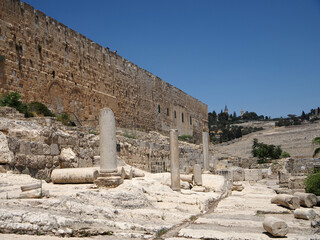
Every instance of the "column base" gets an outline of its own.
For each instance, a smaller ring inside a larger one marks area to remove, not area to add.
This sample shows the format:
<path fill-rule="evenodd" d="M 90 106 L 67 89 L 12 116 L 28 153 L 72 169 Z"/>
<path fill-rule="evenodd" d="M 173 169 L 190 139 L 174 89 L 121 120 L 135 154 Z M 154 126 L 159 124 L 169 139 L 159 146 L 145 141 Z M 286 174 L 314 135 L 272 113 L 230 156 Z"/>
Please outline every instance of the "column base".
<path fill-rule="evenodd" d="M 100 173 L 99 177 L 93 182 L 99 187 L 103 187 L 114 188 L 118 186 L 123 183 L 123 180 L 121 176 L 117 173 Z"/>

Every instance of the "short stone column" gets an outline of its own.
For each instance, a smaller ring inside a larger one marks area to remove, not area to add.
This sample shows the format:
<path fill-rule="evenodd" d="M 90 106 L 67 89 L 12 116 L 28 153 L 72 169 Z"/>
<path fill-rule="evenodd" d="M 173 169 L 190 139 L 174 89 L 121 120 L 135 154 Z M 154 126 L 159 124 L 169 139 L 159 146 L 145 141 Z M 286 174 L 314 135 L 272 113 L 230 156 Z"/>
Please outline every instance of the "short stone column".
<path fill-rule="evenodd" d="M 195 185 L 200 186 L 202 186 L 202 174 L 201 165 L 199 164 L 195 164 L 194 167 L 193 171 L 194 175 L 194 179 Z"/>
<path fill-rule="evenodd" d="M 104 187 L 115 187 L 123 183 L 123 179 L 121 177 L 118 173 L 117 168 L 116 141 L 116 131 L 115 120 L 114 115 L 111 109 L 107 108 L 102 108 L 104 109 L 100 109 L 99 121 L 100 131 L 100 174 L 95 183 L 96 185 Z"/>
<path fill-rule="evenodd" d="M 176 191 L 180 191 L 180 179 L 179 160 L 179 156 L 178 137 L 178 130 L 174 129 L 171 129 L 170 132 L 170 153 L 171 173 L 171 186 L 172 190 Z"/>
<path fill-rule="evenodd" d="M 203 158 L 204 172 L 208 172 L 209 170 L 209 154 L 208 137 L 208 132 L 203 132 L 202 135 L 203 154 Z"/>

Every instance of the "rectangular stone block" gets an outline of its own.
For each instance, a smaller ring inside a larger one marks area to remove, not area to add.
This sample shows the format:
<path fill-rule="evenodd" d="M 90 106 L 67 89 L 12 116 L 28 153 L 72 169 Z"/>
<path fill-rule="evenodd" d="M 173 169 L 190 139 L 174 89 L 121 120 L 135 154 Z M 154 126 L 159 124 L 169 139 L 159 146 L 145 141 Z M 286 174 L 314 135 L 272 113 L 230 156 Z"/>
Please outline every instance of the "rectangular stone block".
<path fill-rule="evenodd" d="M 288 184 L 289 189 L 305 189 L 305 177 L 291 177 L 289 180 L 289 184 Z"/>
<path fill-rule="evenodd" d="M 262 176 L 261 169 L 244 169 L 245 177 L 245 181 L 258 181 L 262 179 Z"/>
<path fill-rule="evenodd" d="M 52 156 L 57 155 L 61 154 L 60 153 L 59 148 L 57 144 L 51 144 L 50 147 L 51 152 L 50 150 Z"/>
<path fill-rule="evenodd" d="M 19 152 L 26 155 L 30 155 L 31 153 L 31 147 L 29 142 L 27 142 L 21 141 L 20 143 L 20 147 Z"/>
<path fill-rule="evenodd" d="M 233 171 L 229 169 L 219 169 L 221 170 L 217 170 L 216 173 L 216 174 L 224 176 L 227 180 L 231 180 L 232 182 L 233 176 Z"/>
<path fill-rule="evenodd" d="M 232 169 L 233 181 L 244 181 L 245 179 L 244 169 L 240 168 L 234 168 L 236 169 Z"/>

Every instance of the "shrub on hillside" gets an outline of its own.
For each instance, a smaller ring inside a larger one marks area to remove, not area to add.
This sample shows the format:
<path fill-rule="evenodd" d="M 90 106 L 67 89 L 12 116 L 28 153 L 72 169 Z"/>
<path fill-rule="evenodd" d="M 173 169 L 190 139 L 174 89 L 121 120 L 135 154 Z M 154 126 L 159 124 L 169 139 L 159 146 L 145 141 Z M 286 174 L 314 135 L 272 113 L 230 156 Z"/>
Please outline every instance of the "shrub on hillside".
<path fill-rule="evenodd" d="M 20 93 L 16 92 L 11 92 L 7 94 L 2 94 L 2 98 L 0 98 L 0 106 L 6 106 L 14 108 L 21 113 L 22 113 L 26 116 L 24 117 L 32 117 L 33 115 L 29 110 L 29 109 L 28 105 L 24 103 L 20 100 L 21 98 L 21 97 Z"/>
<path fill-rule="evenodd" d="M 76 126 L 76 125 L 70 118 L 68 114 L 64 113 L 63 113 L 59 115 L 57 115 L 57 120 L 61 122 L 63 122 L 61 123 L 67 126 Z"/>
<path fill-rule="evenodd" d="M 192 143 L 193 141 L 193 139 L 194 137 L 190 135 L 180 135 L 182 136 L 178 136 L 178 140 Z"/>
<path fill-rule="evenodd" d="M 42 103 L 38 102 L 33 102 L 29 104 L 28 103 L 29 109 L 29 111 L 37 114 L 38 115 L 48 116 L 53 117 L 54 115 L 47 107 L 47 106 Z"/>
<path fill-rule="evenodd" d="M 262 143 L 263 142 L 259 143 L 257 139 L 254 139 L 253 142 L 252 149 L 252 153 L 253 157 L 257 157 L 258 159 L 257 163 L 261 164 L 266 163 L 273 159 L 279 159 L 282 155 L 283 152 L 280 146 L 270 145 Z M 286 154 L 290 155 L 287 153 L 286 153 Z"/>
<path fill-rule="evenodd" d="M 306 188 L 305 189 L 307 193 L 312 193 L 318 196 L 320 195 L 320 171 L 312 174 L 310 174 L 308 175 L 306 181 L 305 180 L 306 186 Z"/>

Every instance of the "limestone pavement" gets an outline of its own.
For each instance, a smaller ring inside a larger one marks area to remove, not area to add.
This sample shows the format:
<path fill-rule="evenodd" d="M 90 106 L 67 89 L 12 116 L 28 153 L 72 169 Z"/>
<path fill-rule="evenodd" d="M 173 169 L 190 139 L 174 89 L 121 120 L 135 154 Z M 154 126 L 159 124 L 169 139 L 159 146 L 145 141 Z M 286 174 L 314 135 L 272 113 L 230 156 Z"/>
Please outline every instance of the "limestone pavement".
<path fill-rule="evenodd" d="M 200 239 L 235 240 L 260 240 L 279 239 L 270 236 L 263 228 L 263 221 L 266 216 L 273 216 L 282 219 L 288 224 L 289 232 L 285 239 L 291 240 L 292 239 L 320 239 L 320 235 L 315 234 L 315 229 L 311 228 L 311 221 L 299 219 L 295 219 L 291 210 L 270 203 L 270 198 L 276 195 L 274 191 L 268 188 L 268 186 L 260 183 L 251 184 L 246 181 L 244 190 L 241 192 L 233 191 L 231 196 L 221 201 L 213 212 L 202 215 L 191 224 L 183 228 L 178 232 L 178 236 L 170 237 L 165 237 L 162 239 L 171 240 Z M 320 208 L 315 206 L 314 210 L 319 214 Z"/>

